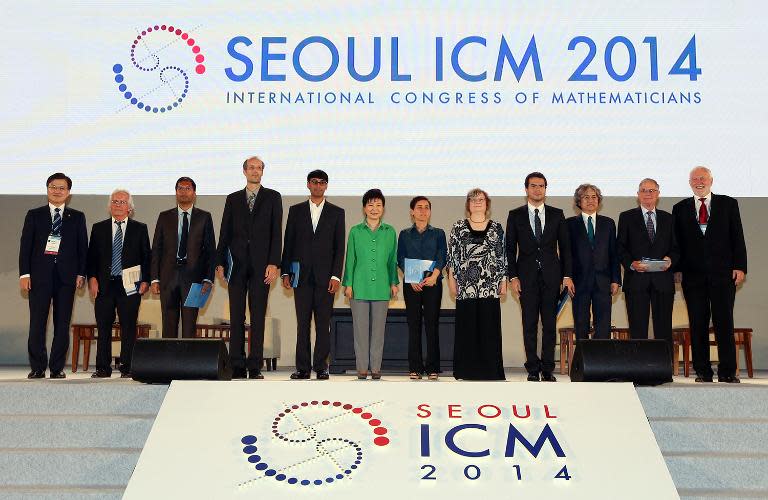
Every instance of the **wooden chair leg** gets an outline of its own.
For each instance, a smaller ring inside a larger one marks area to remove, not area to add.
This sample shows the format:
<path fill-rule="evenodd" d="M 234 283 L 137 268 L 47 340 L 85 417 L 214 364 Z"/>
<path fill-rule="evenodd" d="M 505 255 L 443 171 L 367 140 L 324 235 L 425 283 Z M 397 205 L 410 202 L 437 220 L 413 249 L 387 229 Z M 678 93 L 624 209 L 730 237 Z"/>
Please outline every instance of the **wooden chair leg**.
<path fill-rule="evenodd" d="M 683 347 L 684 369 L 684 376 L 687 378 L 690 374 L 690 352 L 691 346 L 690 331 L 684 332 Z"/>
<path fill-rule="evenodd" d="M 91 343 L 92 339 L 87 337 L 84 341 L 84 346 L 83 371 L 88 371 L 90 358 Z"/>
<path fill-rule="evenodd" d="M 747 369 L 748 377 L 753 378 L 752 352 L 751 339 L 752 335 L 750 331 L 744 334 L 744 342 L 745 360 Z"/>
<path fill-rule="evenodd" d="M 740 364 L 739 360 L 741 352 L 743 348 L 743 344 L 737 344 L 736 347 L 736 363 L 735 374 L 738 378 L 740 375 Z"/>
<path fill-rule="evenodd" d="M 567 374 L 565 363 L 566 365 L 566 348 L 565 335 L 561 333 L 560 338 L 560 374 L 563 375 Z"/>
<path fill-rule="evenodd" d="M 80 342 L 80 333 L 78 327 L 75 327 L 72 329 L 73 333 L 72 358 L 72 372 L 75 373 L 78 367 L 78 363 Z"/>
<path fill-rule="evenodd" d="M 575 332 L 573 335 L 569 335 L 567 340 L 568 358 L 568 363 L 567 368 L 568 374 L 572 366 L 574 353 L 575 349 L 574 342 Z"/>
<path fill-rule="evenodd" d="M 681 346 L 679 344 L 677 345 L 673 345 L 673 375 L 677 376 L 678 374 L 679 376 L 679 351 Z"/>

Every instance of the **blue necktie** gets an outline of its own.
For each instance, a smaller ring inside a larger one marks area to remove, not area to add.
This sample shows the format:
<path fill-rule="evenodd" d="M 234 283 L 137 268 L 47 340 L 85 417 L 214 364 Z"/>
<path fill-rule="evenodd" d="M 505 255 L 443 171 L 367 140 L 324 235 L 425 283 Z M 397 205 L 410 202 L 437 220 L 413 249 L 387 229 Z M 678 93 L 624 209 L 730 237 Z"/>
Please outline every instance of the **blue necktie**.
<path fill-rule="evenodd" d="M 61 231 L 62 219 L 60 213 L 60 208 L 54 208 L 54 214 L 51 234 L 59 236 Z"/>
<path fill-rule="evenodd" d="M 112 257 L 111 276 L 121 276 L 122 272 L 122 248 L 123 244 L 122 237 L 123 233 L 121 227 L 122 221 L 114 221 L 117 225 L 112 247 Z"/>

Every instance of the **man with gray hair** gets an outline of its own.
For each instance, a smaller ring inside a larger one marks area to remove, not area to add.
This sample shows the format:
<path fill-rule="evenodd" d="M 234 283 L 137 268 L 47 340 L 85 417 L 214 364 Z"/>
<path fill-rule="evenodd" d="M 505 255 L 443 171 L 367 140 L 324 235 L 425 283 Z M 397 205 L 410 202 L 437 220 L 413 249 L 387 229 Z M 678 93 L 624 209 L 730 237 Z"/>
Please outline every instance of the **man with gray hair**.
<path fill-rule="evenodd" d="M 668 212 L 657 209 L 660 192 L 658 183 L 654 179 L 646 178 L 639 183 L 638 194 L 639 207 L 621 213 L 619 217 L 617 242 L 619 258 L 624 268 L 624 291 L 631 339 L 648 339 L 649 315 L 652 309 L 654 338 L 667 340 L 671 354 L 672 344 L 672 316 L 675 287 L 671 269 L 679 260 L 679 252 L 675 235 L 672 215 Z M 652 272 L 644 259 L 665 260 L 663 270 Z"/>
<path fill-rule="evenodd" d="M 621 278 L 616 239 L 616 227 L 613 219 L 597 214 L 603 199 L 600 189 L 593 184 L 581 184 L 574 193 L 574 203 L 581 213 L 566 220 L 571 243 L 573 279 L 575 291 L 572 301 L 575 334 L 577 339 L 587 339 L 591 323 L 594 327 L 593 338 L 610 340 L 612 297 L 617 293 L 621 283 Z M 590 323 L 590 308 L 593 316 Z"/>
<path fill-rule="evenodd" d="M 95 315 L 98 329 L 96 369 L 91 378 L 111 378 L 111 350 L 112 326 L 115 320 L 115 311 L 119 315 L 121 343 L 121 351 L 119 368 L 123 378 L 130 377 L 132 352 L 135 341 L 137 320 L 142 295 L 148 291 L 149 283 L 151 254 L 147 225 L 131 219 L 134 209 L 133 198 L 126 189 L 115 189 L 111 195 L 108 209 L 111 217 L 93 225 L 87 256 L 87 271 L 90 294 L 95 301 Z M 139 265 L 141 269 L 141 279 L 130 287 L 123 285 L 123 270 Z"/>
<path fill-rule="evenodd" d="M 697 374 L 696 382 L 713 382 L 713 372 L 710 362 L 709 333 L 710 316 L 713 322 L 718 351 L 718 382 L 738 383 L 739 379 L 735 376 L 736 364 L 736 353 L 733 330 L 734 326 L 733 313 L 736 288 L 744 281 L 747 270 L 747 253 L 737 200 L 728 196 L 710 193 L 713 179 L 709 168 L 699 166 L 690 171 L 689 180 L 694 196 L 686 198 L 674 205 L 673 210 L 676 234 L 681 250 L 681 260 L 676 270 L 681 274 L 683 291 L 688 311 L 694 368 Z"/>

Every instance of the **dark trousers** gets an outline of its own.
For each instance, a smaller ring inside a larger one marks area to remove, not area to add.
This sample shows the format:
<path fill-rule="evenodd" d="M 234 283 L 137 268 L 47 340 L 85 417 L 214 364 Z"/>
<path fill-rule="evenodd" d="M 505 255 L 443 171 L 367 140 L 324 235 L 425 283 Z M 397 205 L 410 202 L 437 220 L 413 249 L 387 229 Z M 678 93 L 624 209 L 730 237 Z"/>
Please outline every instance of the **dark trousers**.
<path fill-rule="evenodd" d="M 115 320 L 115 311 L 119 316 L 121 341 L 120 372 L 125 373 L 130 373 L 133 347 L 135 343 L 137 318 L 142 297 L 138 293 L 127 297 L 121 278 L 110 280 L 109 286 L 100 289 L 95 301 L 95 314 L 98 330 L 96 365 L 97 370 L 111 372 L 112 346 L 112 325 Z"/>
<path fill-rule="evenodd" d="M 559 293 L 559 287 L 553 288 L 547 287 L 540 272 L 533 287 L 523 289 L 520 297 L 522 317 L 524 346 L 526 355 L 525 369 L 530 373 L 536 373 L 540 371 L 552 372 L 555 366 L 554 361 L 556 317 L 556 310 Z M 541 319 L 542 329 L 541 356 L 538 355 L 537 340 L 539 318 Z"/>
<path fill-rule="evenodd" d="M 496 298 L 471 298 L 456 301 L 454 356 L 453 378 L 467 380 L 505 380 L 502 355 L 501 315 L 500 300 Z"/>
<path fill-rule="evenodd" d="M 434 287 L 423 287 L 421 292 L 414 291 L 410 283 L 403 283 L 403 290 L 406 308 L 406 313 L 409 330 L 408 359 L 410 372 L 421 373 L 440 373 L 439 322 L 439 317 L 442 294 L 442 283 L 438 281 Z M 427 353 L 426 364 L 424 363 L 422 351 L 422 323 L 426 334 L 426 347 Z"/>
<path fill-rule="evenodd" d="M 649 285 L 649 289 L 641 290 L 625 290 L 625 298 L 631 339 L 648 339 L 649 315 L 652 311 L 653 321 L 654 338 L 666 340 L 671 353 L 672 347 L 672 318 L 674 295 L 674 291 L 666 292 L 657 290 Z"/>
<path fill-rule="evenodd" d="M 301 285 L 294 289 L 294 297 L 297 320 L 296 369 L 301 372 L 308 372 L 312 369 L 318 372 L 328 369 L 330 349 L 330 321 L 332 312 L 334 296 L 328 292 L 328 283 L 316 283 L 311 276 L 309 282 Z M 315 342 L 314 357 L 311 356 L 311 322 L 313 314 L 315 323 Z"/>
<path fill-rule="evenodd" d="M 178 338 L 178 332 L 179 318 L 181 315 L 182 329 L 182 338 L 195 338 L 197 316 L 199 312 L 197 308 L 184 307 L 183 305 L 187 297 L 192 282 L 184 276 L 184 268 L 183 266 L 176 269 L 168 283 L 161 282 L 161 291 L 160 295 L 163 327 L 162 332 L 162 338 Z"/>
<path fill-rule="evenodd" d="M 599 290 L 595 285 L 591 290 L 577 291 L 572 299 L 572 308 L 575 334 L 577 339 L 587 339 L 590 326 L 590 305 L 592 315 L 594 330 L 593 338 L 598 339 L 611 339 L 611 313 L 612 301 L 610 292 Z"/>
<path fill-rule="evenodd" d="M 48 279 L 44 280 L 36 276 L 32 283 L 32 287 L 29 293 L 30 322 L 28 344 L 28 351 L 31 369 L 35 371 L 45 371 L 47 366 L 52 373 L 61 372 L 64 368 L 66 356 L 69 346 L 69 331 L 75 291 L 75 285 L 62 283 L 55 265 L 52 274 Z M 53 338 L 49 360 L 46 347 L 46 330 L 51 302 L 53 306 Z"/>
<path fill-rule="evenodd" d="M 733 331 L 734 326 L 733 313 L 735 298 L 735 286 L 733 282 L 714 284 L 708 280 L 703 283 L 697 283 L 694 287 L 683 282 L 683 290 L 687 306 L 691 336 L 691 342 L 694 370 L 698 375 L 709 377 L 713 375 L 710 359 L 709 332 L 710 316 L 713 323 L 717 345 L 719 362 L 718 367 L 718 377 L 734 376 L 736 369 L 736 350 Z"/>
<path fill-rule="evenodd" d="M 260 370 L 263 362 L 263 346 L 264 340 L 265 318 L 268 300 L 269 286 L 264 283 L 264 269 L 257 270 L 250 266 L 244 276 L 237 279 L 232 279 L 228 288 L 231 327 L 230 336 L 230 353 L 233 369 L 239 369 Z M 248 356 L 246 360 L 244 345 L 245 341 L 244 331 L 246 296 L 247 296 L 250 315 L 251 338 Z"/>

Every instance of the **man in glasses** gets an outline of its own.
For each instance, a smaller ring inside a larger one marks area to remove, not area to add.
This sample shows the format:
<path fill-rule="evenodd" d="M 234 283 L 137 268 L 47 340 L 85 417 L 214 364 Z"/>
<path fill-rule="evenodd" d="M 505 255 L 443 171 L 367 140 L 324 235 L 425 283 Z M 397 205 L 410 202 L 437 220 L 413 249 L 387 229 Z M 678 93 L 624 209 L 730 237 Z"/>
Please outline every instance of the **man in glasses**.
<path fill-rule="evenodd" d="M 135 341 L 137 320 L 142 295 L 149 290 L 151 253 L 147 225 L 130 218 L 134 211 L 133 197 L 126 189 L 115 189 L 110 197 L 109 208 L 110 217 L 93 225 L 88 251 L 87 269 L 90 294 L 95 301 L 95 315 L 98 328 L 96 369 L 91 378 L 111 378 L 112 341 L 112 325 L 118 312 L 121 331 L 120 371 L 122 378 L 130 377 L 132 352 Z M 138 279 L 124 282 L 123 271 L 129 271 L 137 266 L 141 269 Z"/>
<path fill-rule="evenodd" d="M 323 170 L 314 170 L 307 175 L 307 187 L 310 192 L 309 200 L 290 207 L 286 227 L 281 267 L 283 288 L 294 288 L 294 293 L 297 321 L 296 370 L 290 377 L 295 380 L 309 379 L 311 371 L 315 371 L 319 380 L 329 379 L 328 362 L 330 350 L 330 322 L 334 297 L 339 288 L 344 252 L 345 214 L 343 209 L 327 201 L 324 195 L 328 185 L 328 176 Z M 315 320 L 315 355 L 311 357 L 310 325 L 313 313 Z"/>
<path fill-rule="evenodd" d="M 75 290 L 82 287 L 85 281 L 88 238 L 84 213 L 65 206 L 73 181 L 63 173 L 55 173 L 46 180 L 48 205 L 28 211 L 26 215 L 20 242 L 19 265 L 21 290 L 29 293 L 30 322 L 28 347 L 31 370 L 27 378 L 45 378 L 46 367 L 50 369 L 50 378 L 65 378 L 64 369 L 65 359 L 69 344 L 69 330 Z M 49 359 L 46 348 L 46 328 L 51 302 L 53 306 L 53 340 Z"/>
<path fill-rule="evenodd" d="M 639 183 L 638 196 L 639 207 L 621 213 L 619 217 L 617 239 L 619 258 L 624 268 L 624 281 L 623 285 L 631 339 L 648 339 L 649 314 L 652 309 L 654 338 L 668 341 L 671 353 L 672 345 L 672 314 L 675 288 L 671 268 L 679 261 L 679 251 L 675 235 L 672 215 L 668 212 L 657 209 L 660 192 L 658 183 L 654 179 L 646 178 Z M 647 260 L 664 260 L 662 270 L 653 271 Z"/>
<path fill-rule="evenodd" d="M 159 214 L 155 229 L 152 246 L 151 273 L 152 281 L 151 286 L 153 294 L 160 294 L 163 327 L 162 332 L 163 338 L 177 338 L 179 318 L 181 316 L 183 338 L 193 338 L 195 333 L 198 308 L 183 307 L 192 283 L 201 283 L 203 292 L 207 292 L 212 286 L 214 275 L 216 252 L 214 231 L 211 214 L 194 206 L 196 195 L 196 184 L 190 177 L 180 177 L 177 181 L 175 187 L 177 206 Z"/>

